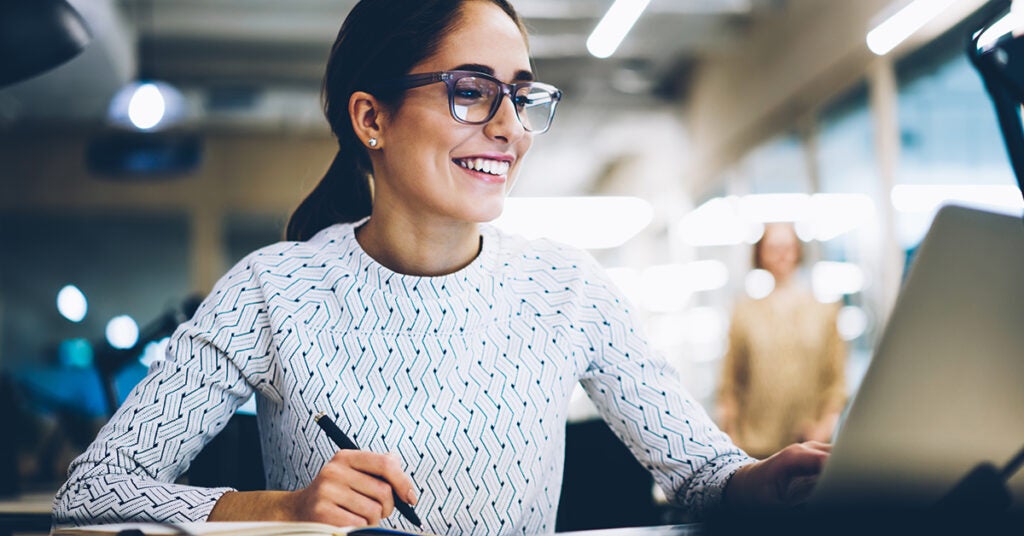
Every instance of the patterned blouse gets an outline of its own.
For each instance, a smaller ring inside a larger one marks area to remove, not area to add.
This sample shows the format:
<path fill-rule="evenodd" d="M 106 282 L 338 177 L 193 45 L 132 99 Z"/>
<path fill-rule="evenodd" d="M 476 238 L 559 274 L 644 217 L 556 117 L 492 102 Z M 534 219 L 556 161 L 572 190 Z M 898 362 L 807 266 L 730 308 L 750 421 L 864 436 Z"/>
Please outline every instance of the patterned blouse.
<path fill-rule="evenodd" d="M 203 521 L 227 488 L 199 488 L 174 483 L 205 444 L 223 428 L 238 406 L 255 394 L 267 485 L 271 489 L 294 490 L 308 485 L 337 449 L 315 424 L 312 417 L 323 410 L 365 450 L 398 453 L 417 488 L 417 510 L 426 531 L 441 534 L 528 534 L 553 532 L 563 470 L 566 412 L 575 385 L 581 382 L 610 426 L 675 502 L 699 514 L 717 506 L 730 475 L 750 461 L 682 388 L 676 373 L 648 345 L 627 303 L 589 254 L 548 241 L 527 241 L 483 225 L 481 253 L 468 267 L 438 278 L 395 274 L 366 255 L 353 236 L 357 223 L 332 225 L 306 242 L 281 242 L 252 253 L 224 275 L 193 317 L 172 336 L 166 359 L 155 364 L 87 450 L 70 465 L 69 478 L 54 498 L 57 523 L 111 522 L 124 520 Z M 383 527 L 414 529 L 397 513 L 382 522 Z"/>

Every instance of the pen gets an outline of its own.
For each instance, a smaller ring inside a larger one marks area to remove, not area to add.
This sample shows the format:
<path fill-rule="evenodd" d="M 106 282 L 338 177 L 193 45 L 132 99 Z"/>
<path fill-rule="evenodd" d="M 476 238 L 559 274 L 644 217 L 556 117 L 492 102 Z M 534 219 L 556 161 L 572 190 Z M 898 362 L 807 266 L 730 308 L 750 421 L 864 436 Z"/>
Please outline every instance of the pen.
<path fill-rule="evenodd" d="M 359 450 L 358 446 L 341 431 L 333 421 L 325 413 L 321 412 L 314 417 L 315 421 L 319 426 L 340 449 L 347 450 Z M 421 527 L 422 525 L 420 520 L 412 507 L 398 497 L 396 492 L 392 488 L 393 499 L 396 507 L 403 516 L 417 527 Z"/>

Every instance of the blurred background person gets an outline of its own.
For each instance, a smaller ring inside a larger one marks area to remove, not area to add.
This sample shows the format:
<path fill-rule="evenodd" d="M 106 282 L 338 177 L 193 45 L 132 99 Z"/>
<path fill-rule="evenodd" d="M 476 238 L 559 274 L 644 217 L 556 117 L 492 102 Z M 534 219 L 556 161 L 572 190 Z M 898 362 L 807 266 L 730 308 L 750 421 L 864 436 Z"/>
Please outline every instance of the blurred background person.
<path fill-rule="evenodd" d="M 719 394 L 719 414 L 722 427 L 740 447 L 756 458 L 766 457 L 793 441 L 815 440 L 828 442 L 846 400 L 845 373 L 846 348 L 836 326 L 839 304 L 822 304 L 797 274 L 802 258 L 802 246 L 792 225 L 787 223 L 766 224 L 765 233 L 754 247 L 754 266 L 770 273 L 774 279 L 774 289 L 765 297 L 758 299 L 743 296 L 735 305 L 730 324 L 728 348 L 724 361 Z"/>

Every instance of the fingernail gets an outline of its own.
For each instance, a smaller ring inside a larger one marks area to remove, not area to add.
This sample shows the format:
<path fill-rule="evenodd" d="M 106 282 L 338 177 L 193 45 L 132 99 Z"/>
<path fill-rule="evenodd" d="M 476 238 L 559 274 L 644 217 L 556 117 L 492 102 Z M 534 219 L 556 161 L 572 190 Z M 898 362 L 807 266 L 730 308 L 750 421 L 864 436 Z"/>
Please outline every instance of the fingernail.
<path fill-rule="evenodd" d="M 417 504 L 417 496 L 414 489 L 410 489 L 407 499 L 408 504 L 413 505 Z"/>

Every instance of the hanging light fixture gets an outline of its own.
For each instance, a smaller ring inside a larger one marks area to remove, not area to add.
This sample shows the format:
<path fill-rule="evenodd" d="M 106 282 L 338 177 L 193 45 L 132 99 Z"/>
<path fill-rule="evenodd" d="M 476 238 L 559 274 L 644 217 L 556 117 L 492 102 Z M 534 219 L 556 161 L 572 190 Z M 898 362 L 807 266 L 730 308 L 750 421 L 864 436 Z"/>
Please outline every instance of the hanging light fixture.
<path fill-rule="evenodd" d="M 187 104 L 185 97 L 178 89 L 168 82 L 157 80 L 150 75 L 151 45 L 147 45 L 140 34 L 137 38 L 138 61 L 139 65 L 137 78 L 124 86 L 113 97 L 108 108 L 107 121 L 117 127 L 146 132 L 164 130 L 182 122 L 186 114 Z M 152 0 L 147 0 L 146 5 L 146 22 L 149 29 L 153 28 Z M 141 33 L 142 27 L 139 15 L 141 0 L 135 7 L 136 30 Z"/>
<path fill-rule="evenodd" d="M 4 0 L 0 5 L 0 87 L 24 80 L 57 66 L 78 55 L 90 40 L 91 36 L 87 26 L 80 14 L 65 0 Z"/>

